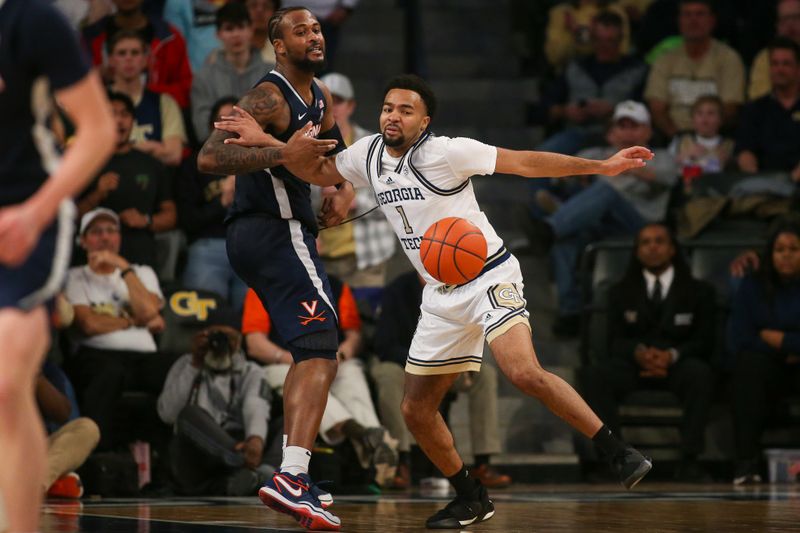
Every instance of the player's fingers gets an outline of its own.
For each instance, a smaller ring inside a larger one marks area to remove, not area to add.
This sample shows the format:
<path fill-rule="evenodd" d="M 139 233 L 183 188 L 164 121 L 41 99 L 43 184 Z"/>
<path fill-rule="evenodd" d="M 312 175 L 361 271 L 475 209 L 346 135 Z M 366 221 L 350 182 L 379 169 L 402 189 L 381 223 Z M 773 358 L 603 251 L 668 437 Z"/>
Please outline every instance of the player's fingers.
<path fill-rule="evenodd" d="M 239 137 L 235 138 L 228 138 L 223 141 L 224 144 L 230 144 L 244 146 L 249 146 L 249 144 L 243 139 Z"/>

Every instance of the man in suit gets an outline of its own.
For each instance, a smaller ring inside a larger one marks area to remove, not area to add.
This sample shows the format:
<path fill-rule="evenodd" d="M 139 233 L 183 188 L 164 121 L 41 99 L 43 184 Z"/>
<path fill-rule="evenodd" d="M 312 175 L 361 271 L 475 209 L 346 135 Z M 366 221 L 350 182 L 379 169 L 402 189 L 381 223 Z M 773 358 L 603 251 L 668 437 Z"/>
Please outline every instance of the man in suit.
<path fill-rule="evenodd" d="M 677 473 L 682 480 L 701 480 L 707 477 L 697 463 L 697 457 L 703 450 L 704 429 L 712 399 L 714 380 L 710 363 L 715 334 L 714 305 L 715 300 L 713 287 L 692 277 L 670 230 L 662 223 L 651 223 L 644 226 L 637 235 L 631 263 L 623 279 L 610 289 L 608 317 L 609 337 L 609 359 L 581 369 L 580 378 L 584 396 L 590 405 L 615 433 L 619 435 L 618 403 L 634 390 L 647 389 L 667 389 L 679 396 L 683 409 L 681 428 L 681 448 L 683 460 Z"/>

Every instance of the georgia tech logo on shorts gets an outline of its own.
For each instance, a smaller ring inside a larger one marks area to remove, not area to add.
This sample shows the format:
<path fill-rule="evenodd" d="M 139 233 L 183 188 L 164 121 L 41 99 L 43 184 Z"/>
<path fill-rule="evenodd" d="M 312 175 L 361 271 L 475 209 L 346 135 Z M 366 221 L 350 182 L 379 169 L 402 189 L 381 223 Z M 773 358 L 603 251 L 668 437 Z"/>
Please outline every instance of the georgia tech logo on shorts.
<path fill-rule="evenodd" d="M 488 294 L 493 307 L 498 308 L 505 308 L 514 310 L 524 307 L 526 302 L 520 295 L 515 285 L 511 283 L 504 283 L 493 286 L 489 289 Z"/>
<path fill-rule="evenodd" d="M 199 298 L 196 291 L 178 291 L 171 296 L 169 301 L 170 307 L 175 314 L 182 317 L 195 316 L 198 320 L 203 321 L 208 320 L 208 313 L 210 309 L 216 309 L 216 301 L 211 298 Z"/>
<path fill-rule="evenodd" d="M 324 317 L 325 310 L 320 311 L 318 314 L 316 312 L 318 304 L 318 300 L 314 300 L 311 302 L 304 301 L 300 302 L 301 306 L 306 310 L 308 316 L 303 316 L 299 315 L 298 317 L 300 320 L 301 325 L 305 326 L 314 321 L 326 322 L 326 317 Z"/>

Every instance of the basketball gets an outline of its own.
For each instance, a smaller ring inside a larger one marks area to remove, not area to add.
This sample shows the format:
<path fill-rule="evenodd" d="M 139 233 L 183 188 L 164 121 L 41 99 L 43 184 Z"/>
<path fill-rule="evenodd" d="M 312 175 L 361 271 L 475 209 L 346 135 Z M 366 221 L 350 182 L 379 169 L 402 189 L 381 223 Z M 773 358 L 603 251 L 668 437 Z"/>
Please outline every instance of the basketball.
<path fill-rule="evenodd" d="M 448 217 L 440 220 L 431 225 L 424 234 L 420 247 L 420 258 L 427 272 L 436 279 L 448 285 L 465 283 L 475 278 L 481 271 L 485 263 L 487 254 L 487 244 L 483 234 L 479 228 L 467 220 L 459 217 Z"/>

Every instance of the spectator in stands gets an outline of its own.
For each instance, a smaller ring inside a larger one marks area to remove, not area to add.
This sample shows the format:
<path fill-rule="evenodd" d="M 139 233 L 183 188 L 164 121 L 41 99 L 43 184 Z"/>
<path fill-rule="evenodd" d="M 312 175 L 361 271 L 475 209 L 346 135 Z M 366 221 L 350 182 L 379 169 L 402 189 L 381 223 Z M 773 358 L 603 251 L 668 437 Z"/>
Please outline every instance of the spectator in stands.
<path fill-rule="evenodd" d="M 793 180 L 800 181 L 800 45 L 786 38 L 778 38 L 769 47 L 770 74 L 772 92 L 746 105 L 743 110 L 738 131 L 736 148 L 738 167 L 744 172 L 782 171 L 790 173 Z"/>
<path fill-rule="evenodd" d="M 241 347 L 241 334 L 230 326 L 213 325 L 196 334 L 193 339 L 192 352 L 179 357 L 170 370 L 158 400 L 158 413 L 163 422 L 176 427 L 171 446 L 172 472 L 180 493 L 193 495 L 200 494 L 212 494 L 232 496 L 250 496 L 275 468 L 263 464 L 270 414 L 271 390 L 267 384 L 263 369 L 255 363 L 247 361 Z"/>
<path fill-rule="evenodd" d="M 360 0 L 282 0 L 283 8 L 296 7 L 304 7 L 310 10 L 320 23 L 322 32 L 325 38 L 325 55 L 327 68 L 335 67 L 335 59 L 339 41 L 339 36 L 341 27 L 351 15 Z"/>
<path fill-rule="evenodd" d="M 184 38 L 177 29 L 160 18 L 149 16 L 142 11 L 142 0 L 113 0 L 118 11 L 101 19 L 83 30 L 83 40 L 89 51 L 94 65 L 103 67 L 104 77 L 109 83 L 113 80 L 115 66 L 109 62 L 110 49 L 107 42 L 119 31 L 135 31 L 141 35 L 147 49 L 151 52 L 142 71 L 147 73 L 146 88 L 153 92 L 169 94 L 181 108 L 188 108 L 192 76 Z"/>
<path fill-rule="evenodd" d="M 376 390 L 381 418 L 392 435 L 399 440 L 400 463 L 395 481 L 396 488 L 407 488 L 410 482 L 410 455 L 411 435 L 406 426 L 401 411 L 401 402 L 403 397 L 404 369 L 419 313 L 424 281 L 412 270 L 399 276 L 387 286 L 384 292 L 376 333 L 375 348 L 377 359 L 371 366 L 371 374 L 376 384 Z M 450 390 L 455 393 L 465 392 L 469 397 L 470 428 L 473 453 L 475 457 L 475 465 L 469 472 L 487 487 L 502 487 L 511 484 L 511 477 L 498 472 L 489 464 L 491 456 L 500 452 L 497 404 L 497 373 L 494 365 L 484 364 L 479 373 L 461 374 Z"/>
<path fill-rule="evenodd" d="M 622 31 L 620 49 L 622 54 L 627 54 L 630 46 L 630 32 L 628 19 L 625 9 L 616 2 L 607 0 L 572 0 L 555 5 L 550 9 L 546 31 L 545 54 L 548 63 L 556 72 L 561 72 L 570 60 L 585 55 L 592 54 L 591 27 L 593 18 L 602 10 L 608 10 L 618 15 L 622 21 Z"/>
<path fill-rule="evenodd" d="M 202 67 L 210 52 L 221 45 L 215 30 L 215 24 L 216 12 L 223 6 L 240 0 L 217 0 L 213 1 L 195 0 L 166 0 L 163 13 L 164 19 L 176 28 L 185 39 L 189 62 L 193 73 L 197 73 Z"/>
<path fill-rule="evenodd" d="M 589 186 L 562 204 L 554 214 L 541 221 L 534 219 L 532 242 L 547 248 L 553 245 L 552 256 L 559 299 L 559 317 L 552 328 L 555 334 L 567 337 L 577 335 L 580 321 L 581 296 L 575 275 L 579 255 L 590 240 L 618 235 L 633 235 L 647 222 L 664 221 L 671 190 L 677 179 L 675 161 L 666 150 L 655 149 L 655 156 L 647 165 L 613 177 L 600 176 Z M 637 145 L 647 146 L 651 138 L 650 114 L 642 103 L 625 101 L 616 106 L 607 138 L 609 146 L 586 149 L 577 155 L 600 160 L 621 149 Z"/>
<path fill-rule="evenodd" d="M 181 111 L 176 102 L 169 94 L 154 92 L 144 86 L 141 75 L 147 64 L 148 49 L 146 41 L 137 31 L 119 30 L 108 40 L 109 64 L 114 68 L 113 80 L 110 86 L 111 90 L 125 94 L 131 99 L 135 106 L 134 121 L 131 138 L 137 149 L 150 155 L 169 166 L 176 166 L 180 163 L 187 137 Z"/>
<path fill-rule="evenodd" d="M 53 0 L 54 5 L 64 14 L 74 28 L 79 31 L 85 26 L 92 25 L 102 18 L 112 13 L 114 6 L 111 0 Z"/>
<path fill-rule="evenodd" d="M 779 227 L 771 234 L 759 271 L 744 278 L 732 302 L 728 330 L 728 346 L 735 359 L 732 383 L 733 398 L 732 403 L 737 464 L 733 484 L 756 483 L 761 481 L 759 465 L 760 441 L 765 423 L 776 405 L 791 391 L 799 392 L 800 364 L 800 224 L 790 222 Z"/>
<path fill-rule="evenodd" d="M 227 96 L 235 96 L 240 97 L 257 83 L 268 71 L 270 66 L 263 61 L 259 53 L 251 45 L 253 30 L 247 9 L 241 3 L 228 3 L 219 9 L 216 14 L 217 36 L 222 44 L 221 48 L 212 51 L 208 56 L 203 66 L 195 75 L 192 87 L 192 116 L 194 128 L 198 138 L 205 139 L 210 133 L 208 120 L 212 105 L 221 98 Z"/>
<path fill-rule="evenodd" d="M 83 494 L 83 488 L 80 477 L 73 471 L 82 465 L 99 441 L 100 436 L 97 424 L 89 418 L 79 417 L 77 403 L 72 386 L 63 371 L 52 361 L 46 361 L 36 384 L 36 398 L 48 431 L 47 474 L 43 488 L 49 497 L 80 498 Z"/>
<path fill-rule="evenodd" d="M 325 409 L 320 426 L 320 437 L 329 445 L 337 445 L 349 438 L 358 456 L 361 468 L 375 467 L 375 482 L 381 486 L 390 486 L 395 474 L 397 463 L 397 443 L 380 423 L 372 401 L 362 363 L 358 356 L 361 339 L 361 323 L 352 293 L 348 287 L 332 276 L 328 276 L 339 320 L 340 335 L 338 372 L 331 385 Z M 284 381 L 291 378 L 294 360 L 287 344 L 271 326 L 270 318 L 258 295 L 251 288 L 246 295 L 242 323 L 242 331 L 246 340 L 248 355 L 266 366 L 265 370 L 269 386 L 282 395 Z M 314 317 L 316 301 L 310 302 L 298 302 L 298 317 Z M 284 433 L 284 447 L 287 438 Z"/>
<path fill-rule="evenodd" d="M 159 393 L 171 362 L 169 358 L 158 353 L 153 334 L 163 330 L 165 324 L 159 313 L 163 298 L 156 275 L 150 267 L 131 263 L 120 254 L 120 219 L 113 211 L 98 207 L 82 216 L 80 227 L 80 243 L 87 253 L 88 264 L 70 269 L 65 288 L 65 297 L 74 307 L 74 341 L 77 351 L 68 360 L 67 370 L 78 395 L 82 413 L 96 422 L 101 431 L 100 450 L 109 450 L 120 443 L 114 433 L 118 402 L 124 390 L 143 390 L 155 394 Z"/>
<path fill-rule="evenodd" d="M 784 37 L 800 45 L 800 0 L 779 0 L 776 7 L 777 11 L 776 32 L 778 37 Z M 768 46 L 759 52 L 753 61 L 750 72 L 750 78 L 748 90 L 748 96 L 750 100 L 755 100 L 770 93 L 772 89 L 770 70 L 770 50 Z"/>
<path fill-rule="evenodd" d="M 268 32 L 268 22 L 274 12 L 281 8 L 281 4 L 280 0 L 246 0 L 245 4 L 248 9 L 253 28 L 252 46 L 260 53 L 262 60 L 272 68 L 276 63 L 274 47 L 269 39 Z"/>
<path fill-rule="evenodd" d="M 111 93 L 110 98 L 118 132 L 117 146 L 114 154 L 101 171 L 96 179 L 84 192 L 78 202 L 79 213 L 84 214 L 99 206 L 110 209 L 119 215 L 122 225 L 122 254 L 131 262 L 155 267 L 155 233 L 170 230 L 176 226 L 176 207 L 172 197 L 172 183 L 163 166 L 156 159 L 136 149 L 129 139 L 133 123 L 133 103 L 125 94 Z"/>
<path fill-rule="evenodd" d="M 542 143 L 536 150 L 573 154 L 589 143 L 595 144 L 601 140 L 615 105 L 623 100 L 640 99 L 647 70 L 646 64 L 631 55 L 622 55 L 622 43 L 624 28 L 624 19 L 613 11 L 601 11 L 591 21 L 590 32 L 591 55 L 575 58 L 568 63 L 564 72 L 558 79 L 546 98 L 549 122 L 553 124 L 565 122 L 565 127 Z"/>
<path fill-rule="evenodd" d="M 201 173 L 197 168 L 195 153 L 182 164 L 176 195 L 178 210 L 178 224 L 185 232 L 189 241 L 187 261 L 183 276 L 183 284 L 186 288 L 210 290 L 222 297 L 237 311 L 241 311 L 247 288 L 231 268 L 226 249 L 226 230 L 224 221 L 228 208 L 233 201 L 235 186 L 235 175 L 221 176 Z M 232 113 L 238 98 L 231 96 L 217 101 L 211 110 L 207 128 L 213 128 L 213 122 Z"/>
<path fill-rule="evenodd" d="M 319 248 L 327 273 L 339 278 L 350 286 L 356 299 L 367 301 L 374 311 L 380 303 L 380 294 L 385 283 L 386 267 L 395 250 L 396 237 L 390 225 L 376 205 L 374 194 L 369 188 L 357 189 L 353 210 L 354 216 L 370 213 L 350 223 L 330 228 L 319 233 Z M 328 87 L 333 99 L 332 112 L 346 145 L 350 147 L 355 141 L 373 133 L 350 121 L 356 106 L 354 90 L 349 78 L 339 73 L 329 73 L 321 78 Z M 336 189 L 331 187 L 326 192 L 333 193 Z"/>
<path fill-rule="evenodd" d="M 713 395 L 714 377 L 710 363 L 714 349 L 715 299 L 713 288 L 706 283 L 693 279 L 670 230 L 662 223 L 649 223 L 638 232 L 630 265 L 623 279 L 611 288 L 608 295 L 608 342 L 610 359 L 581 369 L 580 378 L 584 398 L 613 431 L 619 432 L 618 404 L 632 391 L 642 389 L 669 389 L 679 397 L 684 411 L 681 426 L 682 463 L 677 473 L 678 478 L 687 481 L 704 480 L 707 476 L 699 466 L 697 459 L 704 449 L 704 433 Z"/>
<path fill-rule="evenodd" d="M 722 124 L 723 104 L 719 97 L 715 95 L 705 95 L 699 97 L 692 106 L 692 131 L 677 135 L 672 141 L 669 147 L 669 151 L 675 158 L 681 172 L 685 179 L 693 179 L 707 173 L 719 173 L 726 169 L 733 155 L 734 141 L 730 138 L 720 135 L 720 129 Z"/>
<path fill-rule="evenodd" d="M 727 125 L 734 124 L 739 105 L 744 101 L 744 67 L 736 51 L 711 36 L 716 22 L 714 10 L 710 0 L 680 0 L 679 26 L 683 41 L 683 45 L 661 55 L 652 66 L 645 90 L 645 97 L 651 109 L 655 126 L 667 139 L 673 138 L 677 133 L 690 130 L 692 126 L 691 117 L 691 106 L 699 95 L 718 94 L 724 105 L 723 122 Z"/>

